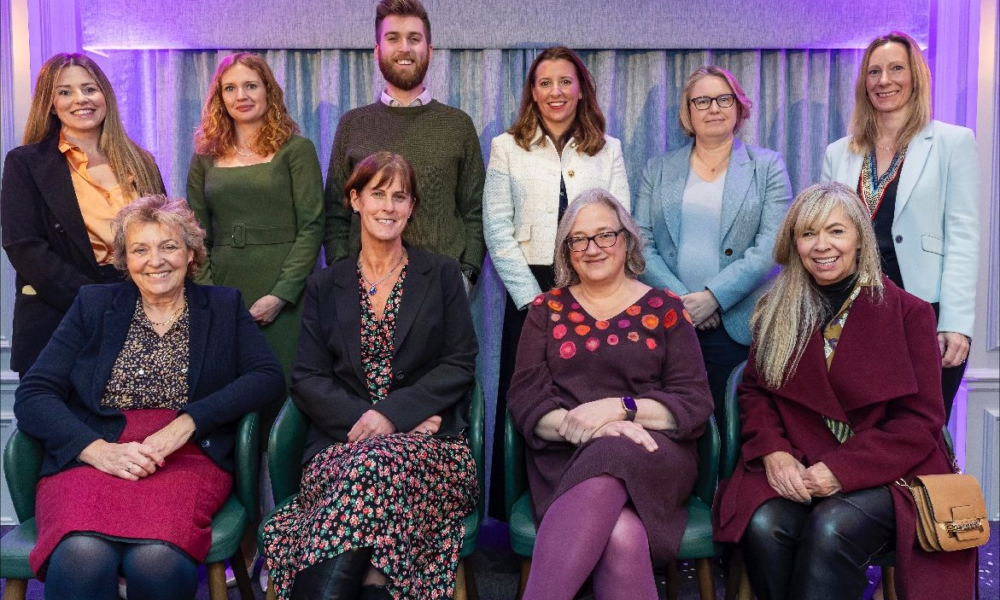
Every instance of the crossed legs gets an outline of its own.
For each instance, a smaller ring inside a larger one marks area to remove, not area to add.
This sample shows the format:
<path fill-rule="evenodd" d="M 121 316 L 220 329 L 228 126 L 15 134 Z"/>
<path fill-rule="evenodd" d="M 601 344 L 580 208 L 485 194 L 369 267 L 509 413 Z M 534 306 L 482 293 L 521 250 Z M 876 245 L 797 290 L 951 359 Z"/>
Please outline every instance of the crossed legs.
<path fill-rule="evenodd" d="M 554 501 L 546 513 L 539 528 L 533 555 L 532 566 L 524 596 L 525 600 L 571 600 L 592 573 L 595 594 L 598 600 L 621 598 L 640 600 L 653 600 L 657 598 L 646 529 L 630 504 L 626 488 L 622 481 L 609 475 L 602 475 L 587 480 L 573 487 Z"/>

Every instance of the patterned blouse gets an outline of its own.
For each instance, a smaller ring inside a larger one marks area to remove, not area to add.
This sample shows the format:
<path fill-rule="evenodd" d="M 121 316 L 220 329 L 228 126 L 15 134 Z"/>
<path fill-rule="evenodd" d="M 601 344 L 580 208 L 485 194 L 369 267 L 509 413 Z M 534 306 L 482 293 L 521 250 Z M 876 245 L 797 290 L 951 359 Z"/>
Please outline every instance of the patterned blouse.
<path fill-rule="evenodd" d="M 362 363 L 372 404 L 376 403 L 387 396 L 393 380 L 392 363 L 394 351 L 394 336 L 397 316 L 401 300 L 403 285 L 406 275 L 406 267 L 404 264 L 396 283 L 390 293 L 383 311 L 382 320 L 378 319 L 371 303 L 368 289 L 359 268 L 358 275 L 361 310 L 361 335 Z"/>
<path fill-rule="evenodd" d="M 126 340 L 115 362 L 101 402 L 102 406 L 123 410 L 144 409 L 180 409 L 188 403 L 189 325 L 189 313 L 186 301 L 182 314 L 162 337 L 157 334 L 142 308 L 142 299 L 138 298 Z"/>

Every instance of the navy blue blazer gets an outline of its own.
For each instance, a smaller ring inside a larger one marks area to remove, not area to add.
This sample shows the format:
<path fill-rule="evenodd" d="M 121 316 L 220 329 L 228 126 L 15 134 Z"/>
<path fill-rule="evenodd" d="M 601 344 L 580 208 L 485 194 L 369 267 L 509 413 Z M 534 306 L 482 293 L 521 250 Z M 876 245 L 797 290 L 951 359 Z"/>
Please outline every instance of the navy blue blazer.
<path fill-rule="evenodd" d="M 361 317 L 356 253 L 311 276 L 307 283 L 296 361 L 292 371 L 292 395 L 294 403 L 311 419 L 303 460 L 309 461 L 315 454 L 334 443 L 347 441 L 347 434 L 364 412 L 373 408 L 389 419 L 399 432 L 408 432 L 432 415 L 439 415 L 443 419 L 436 436 L 458 436 L 468 427 L 469 392 L 475 382 L 475 362 L 478 346 L 459 264 L 454 259 L 407 246 L 409 261 L 395 328 L 392 365 L 393 379 L 388 395 L 376 405 L 372 405 L 361 358 Z"/>
<path fill-rule="evenodd" d="M 99 405 L 114 363 L 124 345 L 139 295 L 138 288 L 131 281 L 121 284 L 82 286 L 76 300 L 31 369 L 24 375 L 16 391 L 14 409 L 18 429 L 44 443 L 45 454 L 40 475 L 45 476 L 82 464 L 76 460 L 82 450 L 97 439 L 116 442 L 125 428 L 125 417 L 119 410 Z M 185 282 L 190 318 L 188 385 L 188 404 L 177 413 L 188 413 L 197 425 L 193 439 L 216 464 L 231 473 L 234 467 L 233 453 L 238 419 L 285 394 L 282 369 L 246 308 L 237 289 L 197 285 L 189 280 Z"/>

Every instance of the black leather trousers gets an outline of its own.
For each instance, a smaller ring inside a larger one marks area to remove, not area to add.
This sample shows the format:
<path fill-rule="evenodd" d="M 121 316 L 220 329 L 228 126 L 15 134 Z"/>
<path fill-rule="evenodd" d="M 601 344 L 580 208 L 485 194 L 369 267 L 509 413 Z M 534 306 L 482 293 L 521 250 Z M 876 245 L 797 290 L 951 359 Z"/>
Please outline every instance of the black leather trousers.
<path fill-rule="evenodd" d="M 356 600 L 361 589 L 363 579 L 370 565 L 371 548 L 363 548 L 358 550 L 348 551 L 306 568 L 297 574 L 291 596 L 292 600 Z"/>
<path fill-rule="evenodd" d="M 758 600 L 860 600 L 867 586 L 866 569 L 872 558 L 893 550 L 895 537 L 895 515 L 890 491 L 885 486 L 846 493 L 839 493 L 827 498 L 815 498 L 809 507 L 784 498 L 772 499 L 761 505 L 754 514 L 740 543 L 751 584 Z"/>

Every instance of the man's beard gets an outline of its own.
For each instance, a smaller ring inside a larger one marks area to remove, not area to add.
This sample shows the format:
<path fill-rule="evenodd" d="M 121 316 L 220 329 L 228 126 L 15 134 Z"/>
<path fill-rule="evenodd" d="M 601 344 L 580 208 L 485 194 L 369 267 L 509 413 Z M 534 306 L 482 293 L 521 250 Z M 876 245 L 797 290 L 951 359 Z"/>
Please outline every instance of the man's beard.
<path fill-rule="evenodd" d="M 379 63 L 379 67 L 383 76 L 388 83 L 397 88 L 404 91 L 410 91 L 422 84 L 428 69 L 429 63 L 426 59 L 422 61 L 417 56 L 412 56 L 415 68 L 411 74 L 399 71 L 395 62 L 396 58 L 389 58 L 381 57 Z"/>

